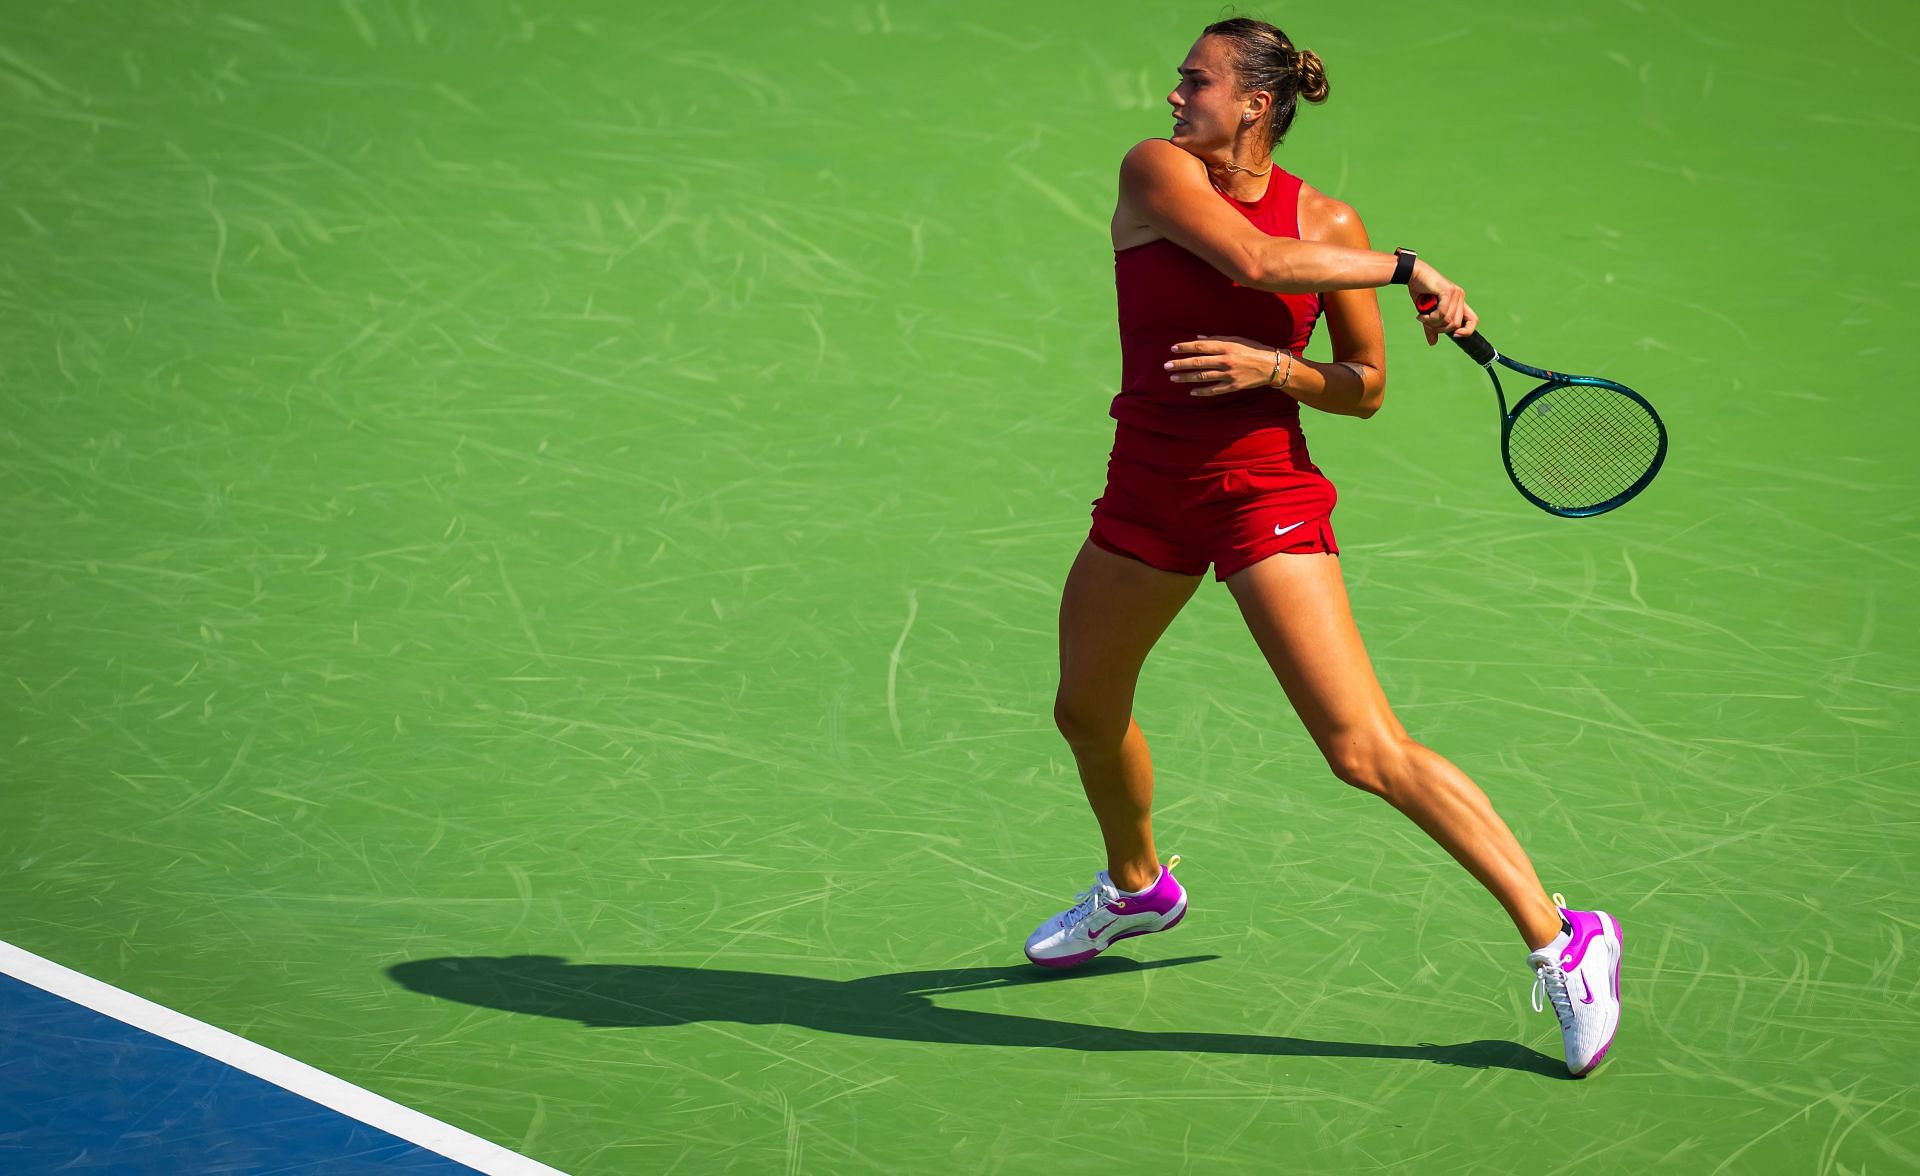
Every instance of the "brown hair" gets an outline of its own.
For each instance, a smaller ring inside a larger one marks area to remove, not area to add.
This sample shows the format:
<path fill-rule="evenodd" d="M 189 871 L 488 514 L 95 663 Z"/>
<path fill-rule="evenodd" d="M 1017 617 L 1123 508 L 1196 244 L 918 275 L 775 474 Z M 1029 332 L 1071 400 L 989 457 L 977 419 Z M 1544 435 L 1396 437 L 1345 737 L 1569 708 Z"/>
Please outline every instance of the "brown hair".
<path fill-rule="evenodd" d="M 1263 123 L 1268 135 L 1269 151 L 1283 139 L 1295 117 L 1298 98 L 1317 104 L 1325 101 L 1329 91 L 1323 61 L 1310 50 L 1298 50 L 1283 31 L 1264 21 L 1239 16 L 1206 26 L 1202 36 L 1219 36 L 1230 45 L 1234 68 L 1241 88 L 1248 91 L 1267 90 L 1275 98 Z"/>

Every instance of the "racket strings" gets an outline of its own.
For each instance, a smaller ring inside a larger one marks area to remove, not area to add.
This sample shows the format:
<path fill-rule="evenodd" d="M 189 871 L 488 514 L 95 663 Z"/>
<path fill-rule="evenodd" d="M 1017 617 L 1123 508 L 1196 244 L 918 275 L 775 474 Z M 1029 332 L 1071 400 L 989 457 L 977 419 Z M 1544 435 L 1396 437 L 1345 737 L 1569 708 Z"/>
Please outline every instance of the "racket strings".
<path fill-rule="evenodd" d="M 1536 396 L 1514 418 L 1507 439 L 1508 457 L 1516 481 L 1528 492 L 1560 509 L 1583 509 L 1599 505 L 1633 488 L 1649 471 L 1660 451 L 1660 427 L 1655 417 L 1635 399 L 1601 386 L 1556 384 Z"/>

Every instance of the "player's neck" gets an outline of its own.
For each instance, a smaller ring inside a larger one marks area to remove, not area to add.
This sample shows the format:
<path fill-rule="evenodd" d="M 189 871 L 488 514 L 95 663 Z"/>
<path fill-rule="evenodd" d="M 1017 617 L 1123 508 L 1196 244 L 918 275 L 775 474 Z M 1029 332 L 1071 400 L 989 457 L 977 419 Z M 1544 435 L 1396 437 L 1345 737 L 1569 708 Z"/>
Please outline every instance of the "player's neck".
<path fill-rule="evenodd" d="M 1271 158 L 1249 155 L 1245 158 L 1216 162 L 1209 161 L 1207 165 L 1210 180 L 1219 191 L 1244 203 L 1254 203 L 1261 199 L 1267 191 L 1274 165 Z"/>

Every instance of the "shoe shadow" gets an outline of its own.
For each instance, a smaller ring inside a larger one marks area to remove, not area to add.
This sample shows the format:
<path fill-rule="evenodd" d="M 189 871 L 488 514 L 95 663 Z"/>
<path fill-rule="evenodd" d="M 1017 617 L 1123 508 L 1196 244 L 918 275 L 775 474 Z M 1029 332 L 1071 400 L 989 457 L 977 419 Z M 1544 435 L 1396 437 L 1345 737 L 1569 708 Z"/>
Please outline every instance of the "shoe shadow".
<path fill-rule="evenodd" d="M 850 1036 L 930 1043 L 1033 1047 L 1099 1052 L 1150 1051 L 1277 1056 L 1349 1057 L 1417 1061 L 1471 1068 L 1520 1070 L 1563 1079 L 1571 1078 L 1562 1062 L 1511 1041 L 1485 1040 L 1448 1045 L 1405 1045 L 1201 1032 L 1151 1032 L 946 1008 L 929 998 L 936 994 L 1106 979 L 1217 959 L 1205 956 L 1142 962 L 1108 956 L 1067 972 L 1051 972 L 1032 966 L 984 967 L 887 973 L 842 982 L 781 974 L 664 965 L 572 964 L 553 956 L 445 957 L 404 962 L 387 969 L 391 979 L 413 992 L 476 1006 L 577 1021 L 589 1027 L 650 1028 L 709 1022 L 788 1025 Z"/>

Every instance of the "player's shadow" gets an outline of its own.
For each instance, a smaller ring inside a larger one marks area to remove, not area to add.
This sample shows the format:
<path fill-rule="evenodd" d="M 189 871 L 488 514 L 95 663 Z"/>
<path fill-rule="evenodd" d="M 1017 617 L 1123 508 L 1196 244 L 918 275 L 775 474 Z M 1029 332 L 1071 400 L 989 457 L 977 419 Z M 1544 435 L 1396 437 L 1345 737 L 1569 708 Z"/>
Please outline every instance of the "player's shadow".
<path fill-rule="evenodd" d="M 1048 972 L 1033 966 L 983 967 L 886 973 L 842 982 L 782 974 L 649 964 L 572 964 L 553 956 L 431 958 L 401 963 L 387 970 L 394 981 L 415 992 L 477 1006 L 578 1021 L 590 1027 L 664 1027 L 700 1022 L 789 1025 L 852 1036 L 933 1043 L 1036 1047 L 1098 1052 L 1131 1051 L 1368 1058 L 1419 1061 L 1473 1068 L 1507 1068 L 1567 1079 L 1564 1063 L 1516 1043 L 1489 1039 L 1450 1045 L 1401 1045 L 1208 1032 L 1143 1031 L 950 1008 L 933 1003 L 932 995 L 1040 984 L 1085 982 L 1216 959 L 1208 956 L 1141 962 L 1109 956 L 1068 972 Z"/>

